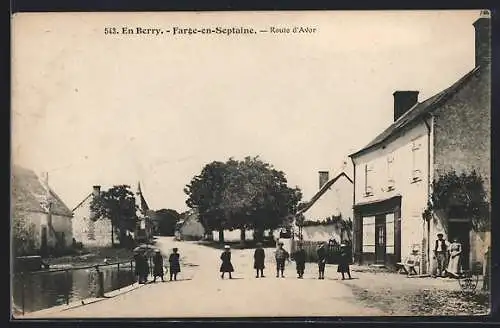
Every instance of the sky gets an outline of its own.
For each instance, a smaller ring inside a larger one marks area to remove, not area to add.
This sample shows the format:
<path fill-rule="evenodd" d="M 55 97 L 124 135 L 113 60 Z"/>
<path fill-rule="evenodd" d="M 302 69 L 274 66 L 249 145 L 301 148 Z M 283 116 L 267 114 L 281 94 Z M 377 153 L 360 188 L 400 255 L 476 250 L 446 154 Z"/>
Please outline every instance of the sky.
<path fill-rule="evenodd" d="M 344 161 L 348 163 L 347 172 L 352 173 L 351 162 L 347 156 L 364 146 L 393 121 L 393 92 L 397 90 L 418 90 L 420 102 L 446 88 L 474 67 L 474 29 L 472 24 L 479 16 L 479 10 L 467 11 L 332 12 L 190 13 L 125 13 L 121 14 L 87 13 L 18 14 L 13 18 L 12 115 L 12 162 L 49 175 L 49 183 L 71 209 L 90 193 L 93 185 L 100 185 L 105 189 L 116 184 L 129 184 L 135 191 L 139 180 L 146 199 L 152 209 L 171 208 L 181 211 L 186 210 L 184 187 L 209 161 L 256 156 L 285 172 L 290 186 L 300 186 L 307 201 L 318 189 L 318 171 L 327 169 L 333 177 L 341 168 Z M 179 36 L 158 37 L 147 35 L 104 35 L 103 30 L 109 26 L 146 27 L 251 26 L 257 29 L 288 26 L 309 26 L 318 29 L 314 34 L 270 34 L 222 36 Z"/>

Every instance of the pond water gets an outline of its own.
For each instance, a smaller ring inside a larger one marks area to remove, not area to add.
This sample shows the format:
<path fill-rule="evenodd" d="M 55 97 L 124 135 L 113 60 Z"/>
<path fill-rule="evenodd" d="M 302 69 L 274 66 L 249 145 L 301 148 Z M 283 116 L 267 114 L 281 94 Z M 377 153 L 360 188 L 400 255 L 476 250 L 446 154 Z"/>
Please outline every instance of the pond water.
<path fill-rule="evenodd" d="M 15 307 L 22 311 L 24 303 L 24 312 L 27 313 L 65 304 L 68 298 L 70 303 L 95 296 L 96 286 L 96 278 L 95 268 L 90 269 L 74 269 L 66 271 L 46 272 L 34 272 L 22 274 L 18 273 L 14 274 L 13 281 L 13 299 Z M 135 278 L 132 270 L 130 264 L 122 264 L 118 269 L 117 265 L 100 267 L 104 277 L 104 291 L 105 293 L 125 287 L 132 284 Z"/>

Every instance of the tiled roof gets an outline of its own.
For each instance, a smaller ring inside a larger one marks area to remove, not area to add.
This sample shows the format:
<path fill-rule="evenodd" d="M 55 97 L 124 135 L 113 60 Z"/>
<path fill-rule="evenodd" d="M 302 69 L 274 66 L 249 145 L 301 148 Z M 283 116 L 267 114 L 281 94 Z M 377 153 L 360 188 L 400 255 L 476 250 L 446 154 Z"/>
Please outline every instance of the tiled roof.
<path fill-rule="evenodd" d="M 323 185 L 323 187 L 313 196 L 309 202 L 307 202 L 306 206 L 300 210 L 297 214 L 301 214 L 305 212 L 311 208 L 318 199 L 336 182 L 339 178 L 343 176 L 348 179 L 351 183 L 353 183 L 352 179 L 343 172 L 341 172 L 341 173 Z"/>
<path fill-rule="evenodd" d="M 350 157 L 355 157 L 381 144 L 391 137 L 396 135 L 404 129 L 420 119 L 441 105 L 460 89 L 469 79 L 472 76 L 480 69 L 476 67 L 451 86 L 448 88 L 420 103 L 418 103 L 404 114 L 362 149 L 350 155 Z"/>
<path fill-rule="evenodd" d="M 12 168 L 11 177 L 11 196 L 13 211 L 47 212 L 40 203 L 46 198 L 47 190 L 40 181 L 37 175 L 31 170 L 14 165 Z M 52 201 L 52 214 L 69 217 L 73 216 L 72 211 L 69 209 L 55 192 L 49 188 L 50 197 Z"/>

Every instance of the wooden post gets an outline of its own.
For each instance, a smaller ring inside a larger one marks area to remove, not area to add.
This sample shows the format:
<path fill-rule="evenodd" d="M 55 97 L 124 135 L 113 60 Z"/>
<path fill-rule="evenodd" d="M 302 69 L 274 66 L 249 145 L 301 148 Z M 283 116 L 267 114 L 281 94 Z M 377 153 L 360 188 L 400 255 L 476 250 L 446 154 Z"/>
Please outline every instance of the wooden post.
<path fill-rule="evenodd" d="M 490 267 L 491 263 L 490 252 L 490 247 L 489 245 L 485 254 L 484 268 L 483 271 L 483 284 L 482 288 L 484 292 L 490 288 Z"/>
<path fill-rule="evenodd" d="M 103 272 L 100 271 L 98 265 L 96 265 L 96 274 L 97 282 L 96 286 L 97 288 L 96 297 L 100 298 L 104 297 L 104 286 L 103 281 L 104 277 L 103 276 Z"/>
<path fill-rule="evenodd" d="M 117 265 L 117 272 L 118 286 L 118 290 L 122 289 L 121 288 L 120 279 L 120 262 L 118 262 Z"/>
<path fill-rule="evenodd" d="M 25 272 L 21 271 L 22 289 L 22 296 L 21 294 L 22 302 L 22 313 L 24 316 L 25 312 L 25 280 L 24 273 Z"/>
<path fill-rule="evenodd" d="M 69 275 L 69 271 L 67 270 L 65 270 L 65 275 L 66 287 L 66 296 L 65 294 L 66 300 L 66 305 L 69 305 L 69 297 L 71 285 L 70 286 Z"/>

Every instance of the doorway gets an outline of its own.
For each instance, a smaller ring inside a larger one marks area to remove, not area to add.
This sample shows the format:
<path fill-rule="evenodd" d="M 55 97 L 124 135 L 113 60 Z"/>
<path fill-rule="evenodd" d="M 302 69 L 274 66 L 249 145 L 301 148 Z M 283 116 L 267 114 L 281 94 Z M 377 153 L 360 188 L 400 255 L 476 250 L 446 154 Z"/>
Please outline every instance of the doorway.
<path fill-rule="evenodd" d="M 46 226 L 42 226 L 41 233 L 41 246 L 40 250 L 42 255 L 45 256 L 47 255 L 47 228 Z"/>
<path fill-rule="evenodd" d="M 462 246 L 462 255 L 460 258 L 462 269 L 466 270 L 470 269 L 470 262 L 469 258 L 470 254 L 470 233 L 472 226 L 470 220 L 449 219 L 448 226 L 448 240 L 451 244 L 454 238 L 458 238 L 459 241 Z"/>
<path fill-rule="evenodd" d="M 375 218 L 375 264 L 385 264 L 386 246 L 386 215 L 377 215 Z"/>

